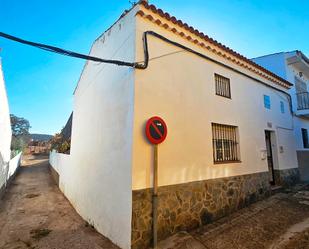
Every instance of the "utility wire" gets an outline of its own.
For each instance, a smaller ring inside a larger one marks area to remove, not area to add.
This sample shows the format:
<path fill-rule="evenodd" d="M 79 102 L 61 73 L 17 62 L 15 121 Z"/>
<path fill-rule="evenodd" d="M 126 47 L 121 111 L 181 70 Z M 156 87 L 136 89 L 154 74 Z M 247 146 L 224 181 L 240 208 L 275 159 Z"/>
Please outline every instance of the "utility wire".
<path fill-rule="evenodd" d="M 57 53 L 66 56 L 73 57 L 92 61 L 104 63 L 114 64 L 120 66 L 127 66 L 136 68 L 139 65 L 136 63 L 128 62 L 116 60 L 112 60 L 104 59 L 79 53 L 57 47 L 35 42 L 28 41 L 2 32 L 0 32 L 0 37 L 24 44 L 38 48 L 44 50 L 51 52 Z"/>
<path fill-rule="evenodd" d="M 262 84 L 278 91 L 285 94 L 288 98 L 289 102 L 290 112 L 293 114 L 292 102 L 290 94 L 283 90 L 266 83 L 258 78 L 254 77 L 231 66 L 222 62 L 216 60 L 210 57 L 184 45 L 177 42 L 171 40 L 153 31 L 147 31 L 143 33 L 144 63 L 132 62 L 128 62 L 116 60 L 109 60 L 91 56 L 74 52 L 69 50 L 65 50 L 57 47 L 29 41 L 0 32 L 0 37 L 15 41 L 20 43 L 32 46 L 48 51 L 56 53 L 63 55 L 82 59 L 104 63 L 114 64 L 120 66 L 126 66 L 144 70 L 144 69 L 148 68 L 149 62 L 150 61 L 148 47 L 148 41 L 147 36 L 149 35 L 157 38 L 164 42 L 182 49 L 183 50 L 209 61 L 226 68 Z"/>

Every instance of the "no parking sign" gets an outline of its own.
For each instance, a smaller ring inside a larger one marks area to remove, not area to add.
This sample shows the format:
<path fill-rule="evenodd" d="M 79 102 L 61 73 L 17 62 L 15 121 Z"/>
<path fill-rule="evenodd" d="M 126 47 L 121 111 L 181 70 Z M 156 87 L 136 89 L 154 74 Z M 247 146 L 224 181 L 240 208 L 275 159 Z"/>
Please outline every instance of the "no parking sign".
<path fill-rule="evenodd" d="M 162 143 L 165 139 L 167 135 L 167 126 L 163 119 L 159 117 L 156 116 L 149 119 L 146 124 L 146 135 L 148 140 L 153 144 L 158 144 Z"/>

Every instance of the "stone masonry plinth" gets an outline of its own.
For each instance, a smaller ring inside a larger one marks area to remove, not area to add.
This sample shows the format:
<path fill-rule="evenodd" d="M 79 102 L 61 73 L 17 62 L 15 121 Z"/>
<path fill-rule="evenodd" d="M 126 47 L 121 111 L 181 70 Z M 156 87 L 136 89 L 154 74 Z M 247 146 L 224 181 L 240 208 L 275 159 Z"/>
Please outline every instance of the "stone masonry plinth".
<path fill-rule="evenodd" d="M 270 194 L 269 175 L 267 171 L 262 173 L 215 179 L 187 183 L 175 185 L 159 187 L 158 196 L 159 200 L 158 209 L 158 239 L 161 240 L 181 230 L 191 230 L 205 224 L 209 223 L 249 204 L 264 198 Z M 152 235 L 152 189 L 133 190 L 132 223 L 132 249 L 142 249 L 147 248 L 151 245 Z"/>
<path fill-rule="evenodd" d="M 299 169 L 297 168 L 290 168 L 292 169 L 278 170 L 274 170 L 275 184 L 278 185 L 289 186 L 293 185 L 299 181 Z"/>

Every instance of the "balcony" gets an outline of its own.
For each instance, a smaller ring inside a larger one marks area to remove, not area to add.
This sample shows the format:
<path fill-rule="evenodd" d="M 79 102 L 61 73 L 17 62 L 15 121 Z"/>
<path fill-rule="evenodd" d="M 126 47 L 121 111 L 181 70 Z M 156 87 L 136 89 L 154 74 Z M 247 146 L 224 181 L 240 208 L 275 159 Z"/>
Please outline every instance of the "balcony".
<path fill-rule="evenodd" d="M 309 118 L 309 92 L 301 92 L 296 94 L 297 100 L 297 115 L 301 116 L 305 116 L 305 117 Z"/>
<path fill-rule="evenodd" d="M 302 110 L 309 109 L 309 93 L 307 92 L 301 92 L 303 93 L 299 93 L 295 94 L 297 95 L 297 108 L 298 110 Z"/>

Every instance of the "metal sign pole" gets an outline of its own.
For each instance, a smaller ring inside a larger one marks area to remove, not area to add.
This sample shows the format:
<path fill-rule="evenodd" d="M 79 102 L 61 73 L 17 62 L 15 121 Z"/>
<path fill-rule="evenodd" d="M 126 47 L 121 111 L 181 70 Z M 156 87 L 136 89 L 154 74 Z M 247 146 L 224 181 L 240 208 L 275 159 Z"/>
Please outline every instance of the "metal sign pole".
<path fill-rule="evenodd" d="M 156 249 L 157 249 L 157 216 L 158 198 L 158 146 L 156 143 L 154 146 L 154 159 L 153 178 L 153 248 Z"/>
<path fill-rule="evenodd" d="M 153 182 L 152 205 L 152 215 L 153 249 L 157 249 L 157 244 L 158 240 L 157 236 L 158 224 L 158 188 L 158 144 L 162 143 L 165 139 L 167 135 L 167 126 L 163 119 L 157 116 L 148 119 L 145 127 L 145 131 L 148 141 L 154 145 L 153 150 L 154 155 L 153 164 Z"/>

